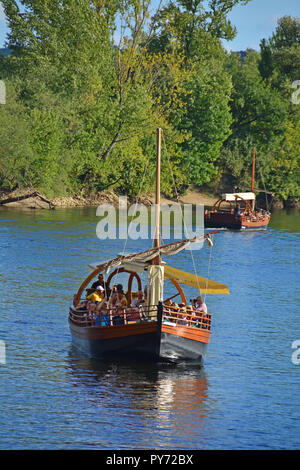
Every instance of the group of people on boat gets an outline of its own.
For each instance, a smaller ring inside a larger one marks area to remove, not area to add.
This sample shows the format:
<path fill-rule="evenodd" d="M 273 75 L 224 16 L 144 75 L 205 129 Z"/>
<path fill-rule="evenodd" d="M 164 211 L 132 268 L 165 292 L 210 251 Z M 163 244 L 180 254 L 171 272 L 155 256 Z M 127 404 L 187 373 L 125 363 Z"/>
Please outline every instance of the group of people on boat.
<path fill-rule="evenodd" d="M 207 306 L 200 295 L 195 299 L 190 299 L 191 304 L 186 306 L 183 302 L 178 304 L 169 299 L 164 302 L 164 318 L 166 322 L 170 323 L 174 323 L 178 325 L 197 327 L 197 328 L 201 327 L 205 329 L 207 328 L 210 329 L 209 315 L 207 310 Z"/>
<path fill-rule="evenodd" d="M 76 310 L 84 312 L 84 318 L 95 326 L 102 326 L 121 325 L 129 321 L 134 322 L 147 318 L 147 286 L 144 290 L 139 290 L 138 292 L 130 302 L 124 292 L 122 284 L 117 284 L 110 288 L 108 284 L 104 281 L 104 276 L 100 273 L 97 280 L 86 291 L 86 299 L 82 301 L 77 305 Z M 196 327 L 209 328 L 209 316 L 207 310 L 207 306 L 200 295 L 195 299 L 190 299 L 191 305 L 186 305 L 183 303 L 177 303 L 172 301 L 173 297 L 163 301 L 163 321 L 176 324 Z"/>
<path fill-rule="evenodd" d="M 248 207 L 242 208 L 239 202 L 237 202 L 233 210 L 233 213 L 236 218 L 240 218 L 241 215 L 248 217 L 252 217 L 254 219 L 266 217 L 270 216 L 270 212 L 266 210 L 260 209 L 256 210 L 251 210 Z"/>
<path fill-rule="evenodd" d="M 77 311 L 83 310 L 88 312 L 88 319 L 93 319 L 95 327 L 99 325 L 104 326 L 123 324 L 125 319 L 129 321 L 136 321 L 140 319 L 142 315 L 145 316 L 144 311 L 141 311 L 140 307 L 146 303 L 146 291 L 139 291 L 136 297 L 129 303 L 127 298 L 124 292 L 122 284 L 117 284 L 110 288 L 108 284 L 104 281 L 104 276 L 100 273 L 97 281 L 95 281 L 87 291 L 86 299 L 77 305 Z"/>

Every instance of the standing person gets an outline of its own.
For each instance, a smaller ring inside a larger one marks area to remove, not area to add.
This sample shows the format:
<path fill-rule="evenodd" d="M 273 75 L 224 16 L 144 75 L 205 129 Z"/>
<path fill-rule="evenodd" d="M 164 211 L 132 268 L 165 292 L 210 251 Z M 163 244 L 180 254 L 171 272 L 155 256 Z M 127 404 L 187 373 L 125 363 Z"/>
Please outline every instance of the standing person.
<path fill-rule="evenodd" d="M 234 209 L 234 214 L 237 218 L 238 217 L 241 215 L 240 209 L 240 205 L 237 201 L 235 208 Z"/>
<path fill-rule="evenodd" d="M 207 315 L 207 307 L 205 303 L 203 301 L 201 296 L 198 296 L 196 299 L 196 304 L 193 300 L 193 306 L 196 311 L 206 313 Z"/>
<path fill-rule="evenodd" d="M 201 315 L 196 317 L 196 319 L 195 326 L 199 328 L 200 327 L 204 329 L 208 328 L 206 327 L 207 322 L 207 307 L 201 296 L 196 297 L 196 302 L 195 304 L 193 300 L 193 305 L 194 311 L 201 313 L 203 314 Z"/>
<path fill-rule="evenodd" d="M 95 289 L 99 286 L 102 286 L 104 289 L 104 277 L 102 273 L 99 273 L 98 278 L 98 280 L 93 283 L 91 287 L 91 288 L 97 290 Z"/>
<path fill-rule="evenodd" d="M 95 289 L 94 290 L 99 286 L 101 286 L 104 288 L 105 292 L 106 299 L 107 298 L 111 297 L 110 296 L 111 291 L 107 284 L 104 280 L 104 277 L 102 273 L 99 273 L 98 278 L 98 280 L 93 283 L 91 287 L 91 289 Z"/>

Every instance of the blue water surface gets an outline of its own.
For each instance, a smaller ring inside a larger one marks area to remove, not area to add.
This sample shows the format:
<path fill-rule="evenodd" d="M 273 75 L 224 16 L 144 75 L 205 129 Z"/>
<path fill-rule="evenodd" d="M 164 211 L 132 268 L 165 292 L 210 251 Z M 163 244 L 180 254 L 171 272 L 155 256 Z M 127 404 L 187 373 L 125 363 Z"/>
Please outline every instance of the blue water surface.
<path fill-rule="evenodd" d="M 300 367 L 295 360 L 300 357 L 292 346 L 296 340 L 300 340 L 299 301 L 300 258 L 299 254 L 300 216 L 296 211 L 274 213 L 268 231 L 240 233 L 223 231 L 214 236 L 214 247 L 191 252 L 184 250 L 169 260 L 171 265 L 227 284 L 231 295 L 206 295 L 206 302 L 213 317 L 212 335 L 205 366 L 153 364 L 131 361 L 100 362 L 83 357 L 73 348 L 67 320 L 70 300 L 87 273 L 87 263 L 115 257 L 124 247 L 124 240 L 99 240 L 96 236 L 97 217 L 95 208 L 58 209 L 54 211 L 22 212 L 3 208 L 0 212 L 0 274 L 1 286 L 0 345 L 7 355 L 0 365 L 0 449 L 280 449 L 298 449 L 300 442 L 299 378 Z M 127 240 L 126 251 L 147 249 L 152 243 L 146 240 Z M 198 294 L 191 288 L 186 288 L 187 299 Z M 172 294 L 172 287 L 166 284 L 166 294 Z"/>

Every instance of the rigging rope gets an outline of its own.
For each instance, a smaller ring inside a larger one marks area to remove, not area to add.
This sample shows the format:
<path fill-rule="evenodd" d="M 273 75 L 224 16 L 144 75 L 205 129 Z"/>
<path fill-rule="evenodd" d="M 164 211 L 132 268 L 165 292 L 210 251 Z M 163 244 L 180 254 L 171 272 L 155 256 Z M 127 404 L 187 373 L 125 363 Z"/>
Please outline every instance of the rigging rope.
<path fill-rule="evenodd" d="M 208 269 L 206 285 L 204 297 L 204 303 L 206 303 L 206 299 L 207 291 L 208 286 L 210 269 L 212 257 L 212 250 L 213 244 L 212 242 L 210 245 L 210 252 L 209 256 Z M 212 239 L 214 237 L 213 233 L 212 235 Z M 213 242 L 213 240 L 211 241 Z"/>
<path fill-rule="evenodd" d="M 135 204 L 134 209 L 134 213 L 130 222 L 128 226 L 127 235 L 125 240 L 123 249 L 122 253 L 123 257 L 124 255 L 128 240 L 128 236 L 130 231 L 130 227 L 133 222 L 134 217 L 136 214 L 136 210 L 139 203 L 139 201 L 143 185 L 145 177 L 149 162 L 149 160 L 147 160 L 147 163 L 145 167 L 142 179 L 139 190 L 137 198 L 137 202 Z"/>
<path fill-rule="evenodd" d="M 262 182 L 264 187 L 265 193 L 265 197 L 266 207 L 267 211 L 269 211 L 268 202 L 266 190 L 266 186 L 265 185 L 263 176 L 261 168 L 259 168 L 259 170 Z"/>
<path fill-rule="evenodd" d="M 175 180 L 174 174 L 171 166 L 164 136 L 164 134 L 162 134 L 164 147 L 168 162 L 173 181 L 174 187 L 176 194 L 177 203 L 179 204 L 181 213 L 182 220 L 184 227 L 185 234 L 187 238 L 190 238 L 187 229 L 183 215 L 182 206 L 180 202 L 179 201 L 179 197 Z M 195 262 L 194 257 L 192 252 L 192 248 L 188 248 L 190 249 L 191 257 L 193 265 L 195 275 L 198 276 Z M 197 277 L 197 282 L 199 293 L 200 295 L 201 293 L 199 282 Z M 208 280 L 206 284 L 205 299 L 208 285 Z M 210 265 L 211 257 L 209 260 L 209 265 L 208 269 L 210 269 Z M 212 244 L 211 247 L 210 253 L 212 253 Z"/>

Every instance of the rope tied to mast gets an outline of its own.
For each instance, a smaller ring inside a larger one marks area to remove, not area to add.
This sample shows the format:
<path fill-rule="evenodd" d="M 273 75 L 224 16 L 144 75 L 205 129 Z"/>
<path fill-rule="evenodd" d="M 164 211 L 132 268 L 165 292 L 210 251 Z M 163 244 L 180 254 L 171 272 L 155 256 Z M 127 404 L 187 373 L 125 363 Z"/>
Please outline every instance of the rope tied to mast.
<path fill-rule="evenodd" d="M 164 136 L 164 134 L 162 134 L 164 146 L 164 148 L 167 158 L 170 171 L 172 176 L 174 188 L 175 190 L 177 202 L 179 204 L 180 208 L 181 216 L 184 227 L 185 235 L 188 239 L 189 237 L 189 233 L 187 229 L 182 209 L 182 204 L 180 203 L 178 191 L 175 179 L 174 174 L 170 161 Z M 208 267 L 208 275 L 209 275 L 212 253 L 213 242 L 209 234 L 208 235 L 204 235 L 204 237 L 210 247 L 210 253 Z M 200 286 L 198 280 L 198 275 L 194 257 L 192 251 L 193 251 L 192 247 L 190 247 L 190 251 L 194 272 L 194 273 L 197 277 L 197 282 L 199 293 L 201 295 L 201 291 Z M 208 285 L 208 281 L 207 280 L 206 287 L 204 297 L 205 300 L 206 298 Z"/>

